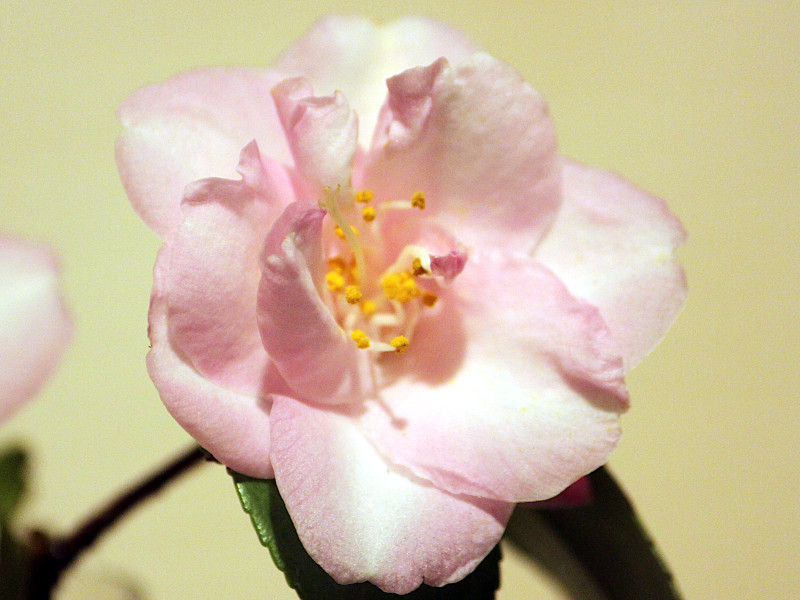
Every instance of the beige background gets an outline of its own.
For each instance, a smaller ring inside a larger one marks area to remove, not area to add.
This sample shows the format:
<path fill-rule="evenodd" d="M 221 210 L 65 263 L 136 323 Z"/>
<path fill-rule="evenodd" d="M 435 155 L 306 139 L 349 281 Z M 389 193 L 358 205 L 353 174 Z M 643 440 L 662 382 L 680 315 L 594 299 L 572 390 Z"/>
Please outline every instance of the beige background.
<path fill-rule="evenodd" d="M 689 599 L 800 598 L 798 495 L 798 278 L 800 219 L 798 204 L 800 7 L 797 3 L 691 2 L 509 2 L 499 9 L 494 2 L 394 1 L 371 2 L 365 12 L 381 20 L 415 12 L 441 18 L 465 30 L 489 51 L 513 64 L 549 98 L 565 154 L 616 170 L 667 199 L 692 236 L 682 253 L 691 287 L 690 301 L 664 343 L 629 377 L 635 405 L 625 419 L 625 438 L 610 463 L 631 493 Z M 0 4 L 0 228 L 52 242 L 63 256 L 66 286 L 79 332 L 60 370 L 41 396 L 0 433 L 1 440 L 24 439 L 35 453 L 35 487 L 24 521 L 64 531 L 104 498 L 185 445 L 187 438 L 163 409 L 143 367 L 150 270 L 159 240 L 140 223 L 126 201 L 114 166 L 115 106 L 134 89 L 190 68 L 222 64 L 266 65 L 317 17 L 331 11 L 364 11 L 360 2 L 325 0 L 312 4 L 280 2 L 69 2 L 8 0 Z M 112 577 L 137 579 L 147 598 L 293 599 L 257 542 L 222 469 L 206 466 L 133 515 L 80 564 L 82 585 Z M 501 598 L 561 598 L 554 587 L 507 552 Z"/>

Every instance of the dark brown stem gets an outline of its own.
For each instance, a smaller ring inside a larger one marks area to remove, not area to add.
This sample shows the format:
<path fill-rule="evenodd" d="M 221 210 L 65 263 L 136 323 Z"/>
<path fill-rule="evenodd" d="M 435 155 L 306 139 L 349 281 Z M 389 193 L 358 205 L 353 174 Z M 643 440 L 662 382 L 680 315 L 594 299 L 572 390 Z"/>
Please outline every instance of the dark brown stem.
<path fill-rule="evenodd" d="M 168 483 L 205 459 L 207 455 L 199 446 L 193 446 L 171 462 L 144 479 L 91 517 L 70 535 L 64 537 L 52 539 L 40 532 L 35 532 L 31 537 L 31 564 L 27 600 L 49 600 L 54 589 L 62 575 L 83 552 L 91 546 L 98 538 L 136 506 L 156 493 Z"/>

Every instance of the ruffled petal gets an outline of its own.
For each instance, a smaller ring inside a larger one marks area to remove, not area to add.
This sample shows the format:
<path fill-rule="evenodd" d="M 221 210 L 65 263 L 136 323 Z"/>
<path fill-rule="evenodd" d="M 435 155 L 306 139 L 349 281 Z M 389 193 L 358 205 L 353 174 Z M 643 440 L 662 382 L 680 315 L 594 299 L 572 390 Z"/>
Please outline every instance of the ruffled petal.
<path fill-rule="evenodd" d="M 645 192 L 613 173 L 566 161 L 564 172 L 564 204 L 553 227 L 536 251 L 535 256 L 557 274 L 575 295 L 585 299 L 599 308 L 620 348 L 627 369 L 632 368 L 659 342 L 680 311 L 686 297 L 686 283 L 683 271 L 676 259 L 675 249 L 685 241 L 686 235 L 678 219 L 671 214 L 663 201 Z"/>
<path fill-rule="evenodd" d="M 243 176 L 241 180 L 205 179 L 187 186 L 183 209 L 183 220 L 171 241 L 171 253 L 161 253 L 159 260 L 169 259 L 170 263 L 163 266 L 165 289 L 153 292 L 165 295 L 168 306 L 168 324 L 171 341 L 195 370 L 218 385 L 246 395 L 265 397 L 269 392 L 266 375 L 270 361 L 261 341 L 256 315 L 256 301 L 260 275 L 260 255 L 271 223 L 280 214 L 284 204 L 292 200 L 292 188 L 287 175 L 281 167 L 269 161 L 270 174 L 264 169 L 254 142 L 243 150 L 240 166 Z"/>
<path fill-rule="evenodd" d="M 221 462 L 232 469 L 254 477 L 270 478 L 274 476 L 269 458 L 270 446 L 269 401 L 254 396 L 237 393 L 214 383 L 200 374 L 187 362 L 187 358 L 170 342 L 167 297 L 161 292 L 168 288 L 164 280 L 168 273 L 164 266 L 170 264 L 171 247 L 166 243 L 160 250 L 154 273 L 155 281 L 149 315 L 149 334 L 152 348 L 147 357 L 148 371 L 168 411 L 186 431 Z M 275 370 L 271 370 L 266 376 L 270 389 L 281 391 L 286 389 Z"/>
<path fill-rule="evenodd" d="M 544 100 L 508 65 L 484 54 L 475 54 L 457 67 L 451 67 L 443 60 L 396 75 L 388 81 L 390 95 L 381 115 L 370 155 L 365 160 L 364 180 L 357 185 L 378 190 L 392 198 L 409 198 L 417 191 L 422 190 L 427 198 L 426 212 L 430 212 L 469 246 L 502 246 L 512 243 L 522 250 L 530 249 L 545 232 L 554 217 L 560 201 L 560 161 L 557 155 L 555 130 Z"/>
<path fill-rule="evenodd" d="M 296 395 L 306 400 L 319 403 L 358 402 L 371 388 L 367 353 L 359 351 L 336 321 L 321 297 L 317 284 L 322 281 L 322 249 L 321 228 L 326 212 L 301 201 L 289 206 L 274 226 L 267 240 L 258 295 L 258 322 L 263 345 Z"/>
<path fill-rule="evenodd" d="M 288 48 L 275 64 L 275 68 L 292 76 L 305 76 L 320 93 L 329 94 L 337 90 L 343 92 L 359 116 L 361 127 L 359 138 L 362 146 L 366 146 L 371 138 L 379 109 L 386 95 L 385 79 L 414 66 L 428 64 L 443 56 L 455 64 L 476 50 L 475 44 L 460 32 L 433 21 L 419 17 L 408 17 L 380 26 L 360 16 L 329 16 L 316 23 L 312 29 Z"/>
<path fill-rule="evenodd" d="M 117 110 L 124 129 L 117 142 L 116 157 L 123 184 L 135 209 L 149 227 L 162 236 L 171 231 L 180 223 L 180 204 L 185 186 L 192 181 L 209 177 L 233 178 L 239 150 L 255 137 L 261 148 L 269 149 L 271 158 L 290 163 L 290 154 L 269 92 L 283 77 L 271 71 L 241 68 L 217 68 L 189 72 L 162 83 L 143 88 L 126 99 Z"/>
<path fill-rule="evenodd" d="M 315 97 L 310 83 L 304 79 L 287 79 L 274 88 L 272 92 L 279 116 L 294 158 L 297 173 L 302 179 L 299 192 L 310 200 L 321 198 L 323 186 L 349 186 L 353 161 L 357 147 L 358 121 L 355 112 L 351 110 L 344 96 L 338 91 L 327 97 Z"/>
<path fill-rule="evenodd" d="M 72 336 L 72 325 L 61 292 L 56 259 L 47 247 L 36 243 L 0 236 L 0 422 L 4 421 L 23 404 L 34 396 L 55 369 Z"/>
<path fill-rule="evenodd" d="M 272 457 L 278 486 L 305 549 L 336 581 L 343 584 L 370 581 L 385 591 L 398 594 L 409 593 L 423 583 L 438 586 L 459 580 L 474 569 L 499 540 L 513 506 L 508 503 L 448 494 L 385 463 L 363 436 L 347 414 L 313 407 L 286 398 L 276 397 L 272 412 Z"/>
<path fill-rule="evenodd" d="M 595 308 L 573 297 L 558 279 L 544 267 L 525 257 L 471 254 L 466 267 L 437 305 L 438 313 L 428 314 L 419 321 L 410 348 L 403 354 L 384 357 L 383 368 L 388 383 L 376 402 L 368 402 L 360 421 L 364 433 L 388 461 L 399 464 L 448 491 L 514 502 L 539 500 L 552 497 L 574 481 L 603 464 L 619 438 L 619 414 L 628 407 L 621 360 L 605 324 Z"/>

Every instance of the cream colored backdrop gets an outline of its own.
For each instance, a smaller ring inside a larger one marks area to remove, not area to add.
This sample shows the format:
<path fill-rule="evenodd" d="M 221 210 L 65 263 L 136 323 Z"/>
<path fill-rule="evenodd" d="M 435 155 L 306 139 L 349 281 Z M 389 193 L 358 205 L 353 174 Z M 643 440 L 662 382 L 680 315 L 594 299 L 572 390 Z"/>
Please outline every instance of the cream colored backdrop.
<path fill-rule="evenodd" d="M 323 0 L 314 3 L 157 1 L 141 2 L 4 1 L 0 6 L 0 228 L 53 243 L 63 257 L 66 286 L 79 333 L 59 372 L 41 396 L 0 432 L 0 442 L 23 439 L 35 453 L 35 488 L 24 513 L 25 522 L 64 531 L 111 494 L 184 446 L 188 438 L 164 411 L 145 372 L 146 320 L 151 267 L 159 242 L 131 211 L 116 174 L 112 148 L 119 129 L 114 107 L 134 89 L 191 68 L 210 65 L 266 65 L 316 18 L 328 12 L 363 11 L 381 20 L 416 12 L 443 19 L 466 31 L 486 49 L 516 66 L 550 101 L 564 152 L 585 162 L 610 167 L 669 200 L 692 236 L 682 253 L 692 291 L 686 309 L 662 345 L 629 377 L 635 405 L 624 421 L 626 437 L 610 463 L 635 500 L 689 599 L 799 598 L 798 437 L 798 328 L 800 74 L 800 4 L 785 2 L 511 2 L 349 1 Z M 111 578 L 137 579 L 146 598 L 294 599 L 253 534 L 222 468 L 207 465 L 126 520 L 80 564 L 81 586 Z M 501 600 L 562 597 L 551 585 L 507 551 Z"/>

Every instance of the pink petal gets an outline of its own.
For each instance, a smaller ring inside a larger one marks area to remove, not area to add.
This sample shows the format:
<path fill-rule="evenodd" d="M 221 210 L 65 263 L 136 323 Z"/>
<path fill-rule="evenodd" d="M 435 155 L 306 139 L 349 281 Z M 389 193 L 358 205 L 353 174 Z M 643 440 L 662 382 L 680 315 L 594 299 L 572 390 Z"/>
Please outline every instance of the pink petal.
<path fill-rule="evenodd" d="M 341 91 L 327 97 L 315 97 L 309 81 L 302 79 L 288 79 L 276 86 L 272 92 L 278 113 L 294 158 L 297 172 L 306 184 L 300 188 L 309 200 L 322 198 L 322 187 L 349 186 L 353 160 L 357 146 L 358 120 L 354 112 L 349 107 Z"/>
<path fill-rule="evenodd" d="M 425 248 L 430 255 L 437 271 L 436 277 L 458 276 L 466 263 L 469 254 L 464 244 L 448 230 L 436 224 L 434 219 L 427 218 L 426 211 L 388 210 L 381 218 L 379 223 L 385 260 L 393 262 L 408 244 Z"/>
<path fill-rule="evenodd" d="M 663 201 L 641 190 L 613 173 L 566 162 L 564 172 L 564 203 L 553 228 L 536 251 L 536 257 L 550 268 L 563 280 L 573 293 L 597 306 L 618 344 L 625 361 L 626 370 L 632 368 L 659 342 L 680 311 L 686 295 L 686 284 L 683 272 L 675 257 L 675 248 L 685 242 L 686 235 L 679 221 L 669 211 Z"/>
<path fill-rule="evenodd" d="M 408 352 L 385 357 L 383 364 L 387 384 L 377 402 L 368 402 L 361 423 L 365 434 L 388 461 L 406 466 L 417 475 L 448 491 L 513 502 L 548 499 L 582 476 L 603 464 L 619 438 L 619 414 L 628 407 L 621 360 L 601 316 L 594 307 L 573 297 L 554 275 L 528 258 L 475 253 L 437 305 L 439 313 L 425 317 L 418 324 Z"/>
<path fill-rule="evenodd" d="M 432 214 L 469 246 L 514 244 L 522 250 L 532 247 L 551 223 L 560 201 L 560 162 L 556 153 L 556 134 L 544 100 L 509 66 L 484 54 L 476 54 L 453 69 L 443 60 L 427 67 L 410 70 L 388 80 L 390 95 L 383 110 L 363 176 L 363 187 L 379 190 L 389 197 L 410 198 L 415 191 L 423 191 L 427 198 L 427 211 Z"/>
<path fill-rule="evenodd" d="M 431 273 L 435 276 L 443 277 L 445 280 L 450 281 L 461 273 L 466 265 L 468 256 L 466 252 L 456 250 L 452 250 L 445 254 L 437 256 L 432 254 L 431 259 Z"/>
<path fill-rule="evenodd" d="M 419 17 L 407 17 L 378 27 L 365 18 L 357 16 L 330 16 L 321 20 L 305 35 L 288 48 L 274 67 L 292 76 L 307 77 L 318 92 L 329 94 L 339 90 L 344 93 L 359 116 L 361 127 L 359 141 L 365 147 L 371 139 L 379 109 L 386 95 L 385 79 L 414 66 L 428 64 L 443 56 L 455 64 L 476 50 L 474 43 L 461 33 L 442 24 Z"/>
<path fill-rule="evenodd" d="M 171 247 L 166 243 L 160 251 L 154 274 L 155 281 L 149 316 L 149 334 L 152 348 L 147 358 L 148 371 L 168 411 L 185 430 L 221 462 L 232 469 L 254 477 L 270 478 L 274 476 L 269 458 L 270 447 L 269 402 L 256 396 L 238 393 L 212 382 L 196 371 L 186 360 L 185 356 L 171 342 L 168 335 L 169 323 L 167 299 L 162 291 L 168 287 L 164 281 L 166 266 L 170 264 Z M 271 389 L 286 389 L 280 385 L 280 377 L 273 371 L 266 375 Z"/>
<path fill-rule="evenodd" d="M 474 569 L 499 540 L 513 506 L 507 503 L 448 494 L 384 462 L 347 414 L 310 406 L 282 397 L 275 397 L 272 413 L 272 457 L 278 486 L 305 549 L 337 582 L 345 584 L 369 580 L 385 591 L 400 594 L 411 592 L 422 583 L 438 586 L 459 580 Z"/>
<path fill-rule="evenodd" d="M 56 260 L 48 248 L 42 245 L 0 235 L 0 422 L 5 420 L 22 405 L 36 394 L 55 369 L 72 336 L 72 325 L 61 293 Z"/>
<path fill-rule="evenodd" d="M 179 207 L 185 185 L 200 178 L 215 177 L 233 178 L 240 149 L 253 139 L 257 139 L 261 148 L 269 149 L 270 156 L 279 161 L 289 162 L 290 156 L 270 94 L 271 88 L 280 81 L 281 75 L 265 70 L 238 68 L 217 68 L 189 72 L 162 83 L 143 88 L 124 101 L 117 111 L 124 129 L 117 143 L 117 163 L 124 186 L 135 209 L 149 226 L 162 236 L 174 229 L 180 222 Z"/>
<path fill-rule="evenodd" d="M 277 218 L 285 202 L 292 200 L 291 184 L 284 170 L 271 162 L 271 174 L 264 170 L 255 143 L 243 149 L 241 168 L 244 174 L 242 180 L 206 179 L 187 185 L 183 211 L 183 221 L 171 241 L 171 253 L 161 253 L 158 261 L 169 259 L 169 264 L 157 264 L 156 268 L 163 271 L 163 290 L 157 288 L 153 293 L 165 295 L 168 306 L 168 324 L 171 341 L 189 363 L 203 376 L 223 387 L 247 395 L 265 397 L 268 393 L 266 376 L 270 361 L 262 345 L 256 317 L 256 301 L 260 275 L 260 256 L 271 222 Z"/>
<path fill-rule="evenodd" d="M 371 389 L 367 354 L 359 350 L 337 323 L 321 297 L 317 284 L 322 281 L 322 251 L 321 226 L 326 213 L 308 203 L 298 202 L 290 206 L 276 223 L 267 241 L 258 296 L 258 322 L 264 347 L 274 361 L 279 371 L 297 396 L 313 402 L 324 403 L 357 402 Z"/>

